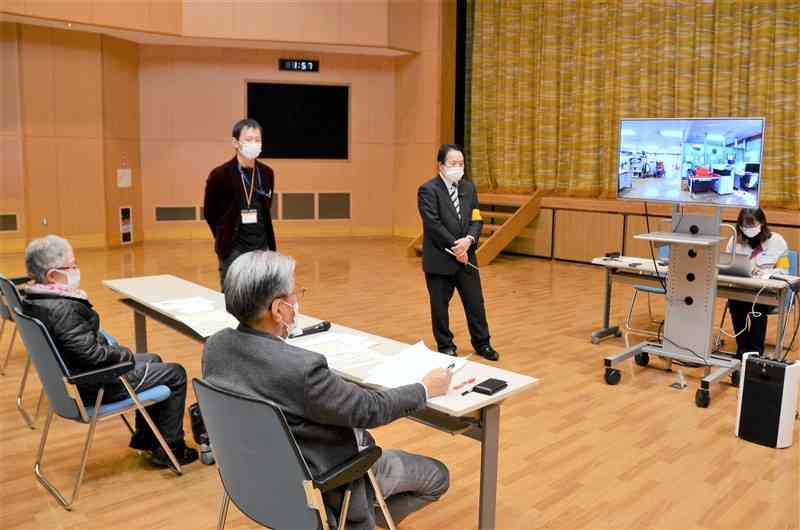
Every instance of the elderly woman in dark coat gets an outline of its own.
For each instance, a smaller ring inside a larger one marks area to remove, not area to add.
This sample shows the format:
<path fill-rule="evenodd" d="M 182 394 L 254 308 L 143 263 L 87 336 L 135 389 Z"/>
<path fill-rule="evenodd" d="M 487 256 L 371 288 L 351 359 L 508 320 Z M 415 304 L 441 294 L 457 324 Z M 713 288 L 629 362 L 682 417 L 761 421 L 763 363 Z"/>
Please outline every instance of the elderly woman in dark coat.
<path fill-rule="evenodd" d="M 23 289 L 25 312 L 43 323 L 48 330 L 69 371 L 74 374 L 97 369 L 132 360 L 136 365 L 124 376 L 137 393 L 162 384 L 171 389 L 170 398 L 148 407 L 148 412 L 171 448 L 179 464 L 188 464 L 197 459 L 197 451 L 187 447 L 184 440 L 183 421 L 186 391 L 186 372 L 180 364 L 162 362 L 159 356 L 147 353 L 135 354 L 100 331 L 100 320 L 85 292 L 79 288 L 80 273 L 71 245 L 61 237 L 50 235 L 33 241 L 27 246 L 25 259 L 27 271 L 34 282 Z M 144 419 L 136 412 L 136 431 L 132 437 L 130 447 L 152 453 L 152 464 L 163 467 L 171 465 L 169 459 Z M 112 402 L 127 398 L 128 394 L 121 382 L 104 384 L 103 403 Z M 85 404 L 94 405 L 100 388 L 99 384 L 77 386 L 79 393 Z"/>

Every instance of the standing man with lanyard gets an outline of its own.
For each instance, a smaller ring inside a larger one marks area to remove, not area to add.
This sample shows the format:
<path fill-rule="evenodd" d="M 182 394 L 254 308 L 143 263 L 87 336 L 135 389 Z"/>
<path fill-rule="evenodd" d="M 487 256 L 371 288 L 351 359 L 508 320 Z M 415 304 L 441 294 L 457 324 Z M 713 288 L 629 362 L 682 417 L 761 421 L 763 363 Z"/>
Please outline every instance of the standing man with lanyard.
<path fill-rule="evenodd" d="M 261 151 L 261 140 L 262 128 L 254 119 L 242 119 L 234 125 L 232 133 L 232 144 L 237 153 L 231 160 L 212 170 L 206 182 L 204 205 L 204 216 L 215 239 L 215 251 L 218 258 L 221 287 L 224 291 L 224 279 L 230 265 L 240 255 L 253 250 L 276 250 L 276 244 L 270 211 L 274 186 L 274 173 L 270 167 L 258 162 L 257 158 Z"/>
<path fill-rule="evenodd" d="M 456 288 L 459 293 L 465 312 L 472 344 L 477 354 L 495 362 L 500 356 L 491 346 L 482 290 L 475 252 L 483 225 L 476 191 L 473 182 L 462 180 L 464 169 L 464 157 L 460 146 L 445 143 L 438 151 L 439 174 L 422 185 L 418 191 L 418 207 L 424 228 L 422 261 L 430 300 L 433 332 L 439 352 L 456 356 L 456 350 L 449 324 L 449 303 Z"/>

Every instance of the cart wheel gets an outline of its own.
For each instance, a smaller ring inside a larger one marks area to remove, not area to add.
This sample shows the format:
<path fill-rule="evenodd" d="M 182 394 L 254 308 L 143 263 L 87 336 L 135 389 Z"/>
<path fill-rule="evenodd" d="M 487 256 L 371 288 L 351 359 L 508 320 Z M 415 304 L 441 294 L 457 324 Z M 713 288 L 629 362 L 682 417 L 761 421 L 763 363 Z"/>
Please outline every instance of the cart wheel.
<path fill-rule="evenodd" d="M 621 330 L 617 329 L 614 334 L 614 336 L 618 338 L 621 337 L 622 337 L 623 333 Z"/>
<path fill-rule="evenodd" d="M 634 359 L 636 364 L 640 366 L 645 367 L 649 364 L 649 354 L 645 352 L 641 353 L 635 354 Z"/>
<path fill-rule="evenodd" d="M 731 379 L 731 383 L 734 387 L 738 387 L 740 384 L 740 372 L 737 370 L 733 370 L 730 375 Z"/>
<path fill-rule="evenodd" d="M 200 455 L 201 462 L 205 465 L 212 465 L 216 462 L 215 461 L 213 454 L 211 451 L 207 451 L 209 452 L 201 452 Z"/>
<path fill-rule="evenodd" d="M 605 374 L 604 378 L 606 383 L 610 385 L 615 385 L 619 383 L 621 379 L 621 374 L 619 370 L 611 368 L 605 368 Z"/>
<path fill-rule="evenodd" d="M 695 400 L 697 407 L 703 408 L 707 408 L 710 403 L 710 395 L 709 391 L 701 388 L 696 391 Z"/>
<path fill-rule="evenodd" d="M 596 337 L 592 336 L 591 341 L 592 344 L 598 344 L 600 341 L 600 339 Z"/>

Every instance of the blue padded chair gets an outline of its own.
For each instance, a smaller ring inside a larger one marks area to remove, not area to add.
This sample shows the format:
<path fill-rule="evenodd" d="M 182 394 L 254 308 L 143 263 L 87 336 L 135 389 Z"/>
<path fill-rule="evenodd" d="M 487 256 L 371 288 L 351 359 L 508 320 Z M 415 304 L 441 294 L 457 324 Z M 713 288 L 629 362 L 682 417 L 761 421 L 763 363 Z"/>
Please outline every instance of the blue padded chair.
<path fill-rule="evenodd" d="M 97 422 L 120 415 L 130 431 L 134 432 L 122 414 L 135 409 L 142 415 L 171 461 L 176 474 L 181 475 L 181 468 L 165 440 L 145 409 L 149 405 L 160 402 L 168 398 L 171 392 L 167 386 L 160 385 L 137 394 L 123 375 L 133 368 L 134 363 L 130 361 L 99 369 L 74 375 L 68 370 L 44 325 L 37 319 L 30 317 L 15 309 L 15 319 L 23 341 L 42 382 L 49 401 L 48 413 L 43 430 L 34 468 L 34 472 L 38 480 L 57 500 L 65 509 L 70 510 L 78 496 L 89 452 Z M 52 483 L 45 478 L 42 471 L 42 462 L 48 434 L 54 415 L 89 426 L 71 499 L 67 500 Z M 99 391 L 94 405 L 85 405 L 77 392 L 77 384 L 111 382 L 118 379 L 128 391 L 129 398 L 111 403 L 102 404 L 104 389 Z"/>
<path fill-rule="evenodd" d="M 381 449 L 375 446 L 365 449 L 347 461 L 316 477 L 312 475 L 294 438 L 283 413 L 276 404 L 227 391 L 195 378 L 193 385 L 207 430 L 224 490 L 218 525 L 219 530 L 224 528 L 229 504 L 232 500 L 240 511 L 259 524 L 276 530 L 305 529 L 329 530 L 329 517 L 336 517 L 328 513 L 321 494 L 351 483 L 367 474 L 375 487 L 374 478 L 369 470 L 381 454 Z M 338 525 L 339 530 L 344 529 L 351 492 L 348 488 L 344 495 Z M 376 488 L 376 498 L 383 500 L 380 490 Z"/>
<path fill-rule="evenodd" d="M 3 313 L 1 316 L 3 316 L 3 327 L 7 321 L 14 322 L 13 315 L 15 310 L 22 311 L 22 303 L 20 295 L 15 285 L 14 279 L 8 279 L 0 275 L 0 294 L 2 294 L 2 299 L 0 302 L 0 314 L 5 308 L 8 313 L 8 321 Z M 23 405 L 23 396 L 25 389 L 30 367 L 30 358 L 28 355 L 24 368 L 16 398 L 16 406 L 28 427 L 34 430 L 35 426 L 35 421 L 38 417 L 44 395 L 44 389 L 41 390 L 33 418 L 28 414 Z M 11 350 L 18 330 L 16 326 L 3 365 L 3 373 L 9 359 Z"/>
<path fill-rule="evenodd" d="M 646 294 L 649 319 L 652 324 L 657 324 L 661 327 L 662 321 L 654 319 L 652 309 L 650 295 L 656 295 L 665 296 L 666 292 L 664 288 L 660 286 L 653 286 L 641 284 L 633 284 L 634 293 L 625 319 L 623 322 L 623 334 L 627 349 L 631 347 L 630 343 L 629 334 L 658 339 L 660 335 L 658 331 L 653 331 L 649 329 L 634 328 L 631 323 L 637 299 L 640 293 Z M 658 249 L 657 258 L 658 261 L 665 261 L 669 259 L 669 245 L 663 245 Z"/>

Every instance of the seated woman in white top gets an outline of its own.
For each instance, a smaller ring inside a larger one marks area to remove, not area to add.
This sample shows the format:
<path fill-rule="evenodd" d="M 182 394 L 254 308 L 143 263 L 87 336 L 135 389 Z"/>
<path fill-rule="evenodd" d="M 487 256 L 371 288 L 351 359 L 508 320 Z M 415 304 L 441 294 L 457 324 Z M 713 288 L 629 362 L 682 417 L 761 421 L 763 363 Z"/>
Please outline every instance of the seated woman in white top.
<path fill-rule="evenodd" d="M 754 276 L 767 277 L 773 273 L 788 273 L 787 243 L 781 235 L 770 230 L 763 209 L 741 209 L 736 224 L 736 253 L 746 253 L 750 255 Z M 737 344 L 737 355 L 740 359 L 743 353 L 754 351 L 763 353 L 767 326 L 767 314 L 772 307 L 766 305 L 734 300 L 729 300 L 728 305 L 732 318 Z M 733 238 L 728 243 L 728 252 L 733 246 Z"/>

